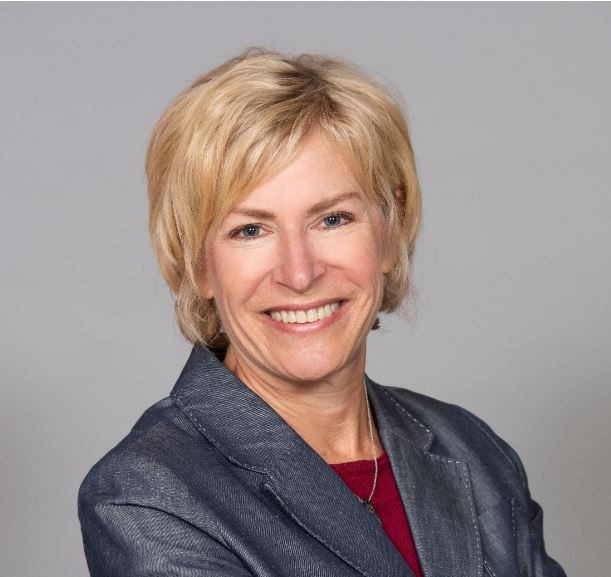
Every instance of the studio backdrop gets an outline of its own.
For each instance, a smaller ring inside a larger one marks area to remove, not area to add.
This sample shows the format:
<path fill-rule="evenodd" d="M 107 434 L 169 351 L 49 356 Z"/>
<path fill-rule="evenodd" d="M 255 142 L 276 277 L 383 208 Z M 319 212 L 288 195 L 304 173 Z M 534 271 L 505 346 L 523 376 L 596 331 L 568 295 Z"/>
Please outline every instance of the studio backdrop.
<path fill-rule="evenodd" d="M 379 383 L 412 389 L 468 408 L 486 420 L 523 457 L 534 498 L 544 507 L 547 550 L 572 575 L 607 576 L 611 516 L 609 446 L 611 427 L 610 251 L 611 175 L 611 6 L 607 3 L 500 3 L 256 2 L 146 3 L 1 3 L 0 8 L 0 158 L 2 179 L 0 316 L 2 401 L 0 411 L 0 574 L 9 577 L 79 577 L 87 574 L 76 510 L 77 487 L 90 467 L 125 435 L 144 409 L 169 393 L 191 349 L 174 324 L 172 297 L 156 267 L 148 237 L 144 153 L 151 129 L 171 98 L 200 74 L 252 45 L 294 53 L 317 52 L 349 59 L 400 93 L 410 125 L 423 194 L 424 222 L 414 261 L 416 293 L 408 305 L 408 318 L 381 316 L 381 329 L 370 336 L 367 373 Z"/>

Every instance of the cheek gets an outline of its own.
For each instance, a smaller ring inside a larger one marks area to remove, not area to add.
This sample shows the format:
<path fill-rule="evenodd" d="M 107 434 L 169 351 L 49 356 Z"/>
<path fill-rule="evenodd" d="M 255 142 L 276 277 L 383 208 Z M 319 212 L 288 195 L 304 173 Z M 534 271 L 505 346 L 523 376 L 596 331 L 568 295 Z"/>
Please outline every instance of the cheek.
<path fill-rule="evenodd" d="M 375 286 L 377 280 L 382 280 L 382 254 L 374 235 L 370 234 L 354 235 L 347 235 L 343 238 L 339 238 L 330 246 L 326 246 L 326 254 L 332 255 L 332 260 L 327 261 L 346 272 L 357 284 L 362 286 L 366 285 L 371 287 Z"/>
<path fill-rule="evenodd" d="M 222 307 L 229 309 L 247 301 L 257 288 L 268 273 L 271 261 L 269 251 L 263 250 L 257 247 L 245 247 L 235 250 L 216 251 L 213 262 L 213 282 L 214 291 L 217 296 L 217 302 L 224 301 Z"/>

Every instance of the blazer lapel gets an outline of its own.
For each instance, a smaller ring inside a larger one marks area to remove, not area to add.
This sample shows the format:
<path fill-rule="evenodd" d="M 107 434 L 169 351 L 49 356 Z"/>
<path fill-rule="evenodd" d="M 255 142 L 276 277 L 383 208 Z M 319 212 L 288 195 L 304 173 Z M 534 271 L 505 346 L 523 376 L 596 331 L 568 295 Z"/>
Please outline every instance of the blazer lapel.
<path fill-rule="evenodd" d="M 481 577 L 483 568 L 480 537 L 467 462 L 454 461 L 437 455 L 429 451 L 434 439 L 434 434 L 408 412 L 406 407 L 388 390 L 367 379 L 370 398 L 383 444 L 387 452 L 398 489 L 404 505 L 423 572 L 426 577 Z"/>
<path fill-rule="evenodd" d="M 379 524 L 335 472 L 267 403 L 244 384 L 216 358 L 210 350 L 196 344 L 171 394 L 176 403 L 203 435 L 234 463 L 268 476 L 263 486 L 301 527 L 356 570 L 367 577 L 415 577 L 412 572 Z"/>
<path fill-rule="evenodd" d="M 361 574 L 370 577 L 415 577 L 382 528 L 335 472 L 265 401 L 246 386 L 206 348 L 196 345 L 170 395 L 202 434 L 232 461 L 243 467 L 267 475 L 263 486 L 301 527 Z M 434 435 L 414 418 L 388 390 L 366 378 L 373 413 L 404 505 L 425 577 L 481 577 L 482 567 L 479 538 L 467 465 L 442 458 L 429 452 Z"/>
<path fill-rule="evenodd" d="M 415 577 L 378 522 L 368 511 L 331 467 L 307 445 L 297 450 L 276 468 L 270 472 L 270 481 L 267 488 L 292 518 L 308 532 L 364 576 L 377 577 L 382 575 L 390 577 Z"/>

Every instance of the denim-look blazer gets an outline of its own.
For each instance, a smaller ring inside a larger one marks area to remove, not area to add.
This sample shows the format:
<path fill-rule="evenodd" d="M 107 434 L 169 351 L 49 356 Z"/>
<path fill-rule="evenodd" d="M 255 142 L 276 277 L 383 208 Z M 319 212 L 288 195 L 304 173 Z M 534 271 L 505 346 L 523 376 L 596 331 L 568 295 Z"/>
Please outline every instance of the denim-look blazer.
<path fill-rule="evenodd" d="M 78 505 L 87 562 L 92 577 L 415 577 L 382 528 L 330 466 L 260 397 L 243 384 L 211 351 L 196 344 L 170 396 L 147 409 L 129 434 L 91 469 L 80 487 Z M 372 409 L 407 516 L 425 577 L 566 577 L 563 569 L 545 553 L 540 506 L 530 497 L 525 473 L 517 454 L 482 421 L 464 409 L 406 390 L 377 384 L 366 378 Z"/>

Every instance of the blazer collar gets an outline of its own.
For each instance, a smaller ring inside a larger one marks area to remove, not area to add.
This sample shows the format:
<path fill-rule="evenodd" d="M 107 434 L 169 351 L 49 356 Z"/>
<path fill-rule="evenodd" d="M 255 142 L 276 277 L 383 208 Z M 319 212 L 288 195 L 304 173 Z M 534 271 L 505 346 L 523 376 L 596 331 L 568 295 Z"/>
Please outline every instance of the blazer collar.
<path fill-rule="evenodd" d="M 195 344 L 173 390 L 170 395 L 206 437 L 222 452 L 244 467 L 268 473 L 294 459 L 295 451 L 312 450 L 279 415 L 260 397 L 240 381 L 220 360 L 210 349 Z M 435 436 L 427 427 L 410 414 L 395 398 L 366 376 L 366 383 L 373 412 L 380 432 L 398 434 L 422 450 L 428 450 Z"/>
<path fill-rule="evenodd" d="M 267 475 L 264 486 L 303 528 L 364 576 L 415 577 L 378 523 L 366 510 L 339 476 L 266 402 L 243 383 L 207 348 L 196 344 L 171 394 L 177 405 L 208 440 L 229 459 L 238 465 Z M 368 393 L 382 442 L 389 457 L 399 492 L 406 510 L 412 533 L 426 577 L 476 577 L 481 575 L 478 532 L 474 522 L 473 502 L 466 466 L 437 458 L 428 452 L 434 441 L 434 434 L 422 423 L 390 392 L 366 377 Z M 455 515 L 448 523 L 448 514 Z"/>

